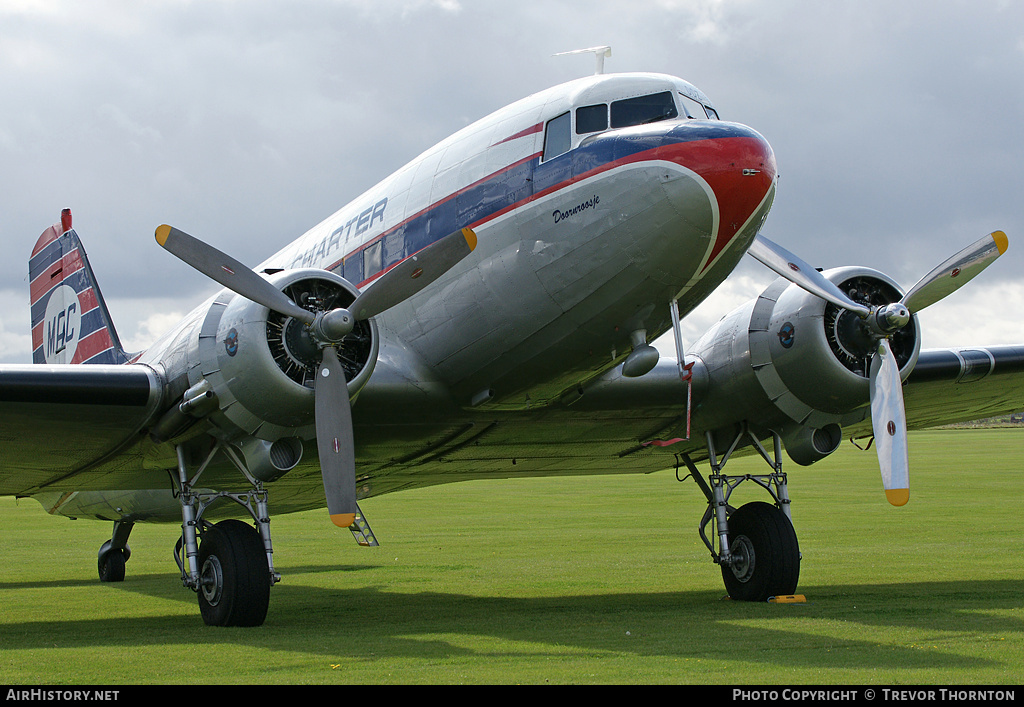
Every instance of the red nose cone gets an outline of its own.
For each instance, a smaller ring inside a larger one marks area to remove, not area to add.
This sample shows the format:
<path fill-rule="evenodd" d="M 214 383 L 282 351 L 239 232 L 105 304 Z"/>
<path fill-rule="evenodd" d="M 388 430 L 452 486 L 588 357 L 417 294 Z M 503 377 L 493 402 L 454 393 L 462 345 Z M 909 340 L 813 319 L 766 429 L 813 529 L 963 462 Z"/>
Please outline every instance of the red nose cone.
<path fill-rule="evenodd" d="M 775 156 L 768 142 L 754 131 L 743 126 L 734 125 L 735 135 L 715 141 L 718 149 L 708 161 L 697 170 L 713 190 L 717 201 L 719 212 L 718 232 L 709 263 L 727 246 L 769 196 L 773 188 L 777 171 Z"/>

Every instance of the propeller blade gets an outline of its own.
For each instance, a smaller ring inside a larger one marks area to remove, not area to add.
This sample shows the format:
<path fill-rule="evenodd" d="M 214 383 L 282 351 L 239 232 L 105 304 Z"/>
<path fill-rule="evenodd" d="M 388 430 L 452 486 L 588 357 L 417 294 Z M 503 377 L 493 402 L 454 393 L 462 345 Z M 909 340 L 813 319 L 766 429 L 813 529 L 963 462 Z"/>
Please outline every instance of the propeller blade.
<path fill-rule="evenodd" d="M 877 352 L 872 358 L 870 369 L 870 392 L 872 425 L 882 478 L 887 499 L 893 506 L 902 506 L 909 501 L 909 468 L 907 446 L 906 419 L 899 368 L 898 364 L 887 339 L 882 339 Z"/>
<path fill-rule="evenodd" d="M 962 250 L 945 261 L 926 275 L 912 287 L 901 300 L 911 313 L 915 313 L 942 299 L 961 287 L 987 267 L 1008 249 L 1008 239 L 1003 231 L 995 231 Z"/>
<path fill-rule="evenodd" d="M 180 230 L 165 224 L 157 228 L 155 234 L 157 242 L 164 248 L 183 261 L 225 287 L 244 297 L 285 315 L 293 317 L 308 324 L 314 320 L 313 313 L 297 305 L 275 287 L 248 267 L 228 255 Z"/>
<path fill-rule="evenodd" d="M 809 265 L 795 255 L 761 235 L 757 235 L 747 252 L 756 259 L 788 280 L 817 296 L 842 308 L 850 310 L 862 317 L 868 316 L 871 312 L 870 308 L 863 304 L 853 301 L 834 284 Z"/>
<path fill-rule="evenodd" d="M 356 507 L 355 466 L 351 410 L 346 378 L 335 348 L 329 346 L 324 348 L 322 363 L 318 371 L 314 388 L 315 396 L 315 423 L 319 458 L 328 510 L 332 521 L 338 527 L 347 528 L 355 522 Z"/>
<path fill-rule="evenodd" d="M 349 309 L 357 320 L 363 320 L 376 315 L 407 299 L 440 277 L 473 251 L 477 244 L 476 234 L 470 229 L 465 228 L 450 234 L 421 250 L 389 270 L 375 283 L 358 296 Z"/>

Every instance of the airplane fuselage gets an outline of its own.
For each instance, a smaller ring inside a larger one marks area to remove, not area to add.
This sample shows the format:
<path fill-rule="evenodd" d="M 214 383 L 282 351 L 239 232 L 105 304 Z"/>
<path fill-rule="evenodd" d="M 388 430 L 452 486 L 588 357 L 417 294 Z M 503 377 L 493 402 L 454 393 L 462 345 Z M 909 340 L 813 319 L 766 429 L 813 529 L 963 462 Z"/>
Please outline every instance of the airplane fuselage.
<path fill-rule="evenodd" d="M 383 272 L 450 232 L 468 226 L 479 234 L 478 250 L 435 285 L 377 318 L 385 341 L 399 339 L 463 405 L 479 404 L 510 409 L 544 404 L 622 361 L 631 350 L 630 333 L 643 329 L 649 341 L 670 327 L 668 302 L 677 297 L 684 316 L 728 275 L 765 220 L 774 195 L 776 167 L 772 149 L 759 134 L 741 125 L 719 121 L 706 97 L 685 81 L 662 75 L 629 74 L 590 77 L 538 93 L 476 122 L 426 152 L 261 264 L 256 271 L 317 267 L 337 273 L 360 288 L 370 287 Z M 686 104 L 704 107 L 704 115 L 688 118 Z M 158 345 L 143 360 L 165 356 Z M 656 113 L 662 100 L 675 115 Z"/>
<path fill-rule="evenodd" d="M 352 412 L 358 429 L 364 409 L 378 401 L 373 423 L 357 434 L 356 455 L 405 444 L 410 459 L 476 423 L 452 419 L 451 410 L 483 414 L 543 408 L 623 362 L 640 337 L 649 342 L 672 326 L 669 303 L 675 298 L 682 316 L 699 304 L 734 268 L 766 219 L 776 188 L 776 164 L 771 148 L 761 135 L 742 125 L 721 121 L 707 97 L 685 81 L 660 74 L 621 74 L 585 78 L 535 94 L 470 125 L 420 156 L 253 269 L 269 276 L 305 269 L 328 270 L 363 290 L 385 272 L 451 232 L 468 226 L 478 234 L 476 250 L 430 286 L 375 318 L 381 345 L 376 367 Z M 193 311 L 182 323 L 136 360 L 159 371 L 172 400 L 204 377 L 225 376 L 220 363 L 243 361 L 247 347 L 268 347 L 263 323 L 236 327 L 223 324 L 237 297 L 225 290 Z M 267 422 L 261 400 L 274 400 L 272 389 L 257 383 L 246 393 L 221 394 L 222 411 L 211 418 L 220 439 L 241 433 L 274 442 L 292 425 L 306 442 L 312 437 L 312 391 L 301 387 L 296 415 Z M 179 509 L 173 498 L 136 493 L 132 517 L 172 520 Z M 173 465 L 173 447 L 142 441 L 134 452 L 153 470 Z M 62 500 L 58 513 L 106 517 L 88 510 L 96 502 L 110 510 L 101 491 Z M 386 405 L 389 390 L 423 391 L 423 405 L 414 410 Z M 293 503 L 276 491 L 275 502 L 290 510 L 316 506 L 307 494 Z M 413 427 L 379 425 L 381 406 L 390 420 L 415 420 Z M 205 475 L 228 484 L 215 467 Z M 295 484 L 302 477 L 298 468 L 285 477 Z M 149 488 L 164 487 L 158 474 Z"/>

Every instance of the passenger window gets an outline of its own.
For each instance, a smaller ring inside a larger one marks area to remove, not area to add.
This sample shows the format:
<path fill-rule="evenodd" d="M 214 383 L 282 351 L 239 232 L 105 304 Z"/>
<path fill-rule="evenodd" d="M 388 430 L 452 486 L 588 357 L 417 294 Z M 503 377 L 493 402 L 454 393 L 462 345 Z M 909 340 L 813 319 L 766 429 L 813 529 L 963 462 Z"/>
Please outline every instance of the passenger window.
<path fill-rule="evenodd" d="M 671 92 L 666 92 L 617 101 L 611 103 L 611 128 L 618 128 L 649 123 L 678 117 L 678 112 Z"/>
<path fill-rule="evenodd" d="M 607 108 L 607 104 L 600 104 L 589 106 L 581 107 L 576 110 L 576 126 L 575 130 L 577 134 L 583 134 L 606 130 L 608 126 Z"/>
<path fill-rule="evenodd" d="M 400 229 L 387 235 L 384 240 L 383 266 L 386 268 L 403 259 L 404 253 L 404 229 Z"/>
<path fill-rule="evenodd" d="M 364 277 L 368 278 L 378 273 L 382 270 L 382 265 L 381 256 L 383 242 L 378 240 L 364 250 Z"/>
<path fill-rule="evenodd" d="M 363 252 L 359 251 L 352 254 L 344 260 L 343 266 L 344 278 L 353 284 L 357 285 L 363 281 Z"/>
<path fill-rule="evenodd" d="M 568 151 L 571 146 L 571 133 L 570 128 L 571 114 L 567 112 L 548 122 L 545 137 L 543 159 L 548 160 Z"/>

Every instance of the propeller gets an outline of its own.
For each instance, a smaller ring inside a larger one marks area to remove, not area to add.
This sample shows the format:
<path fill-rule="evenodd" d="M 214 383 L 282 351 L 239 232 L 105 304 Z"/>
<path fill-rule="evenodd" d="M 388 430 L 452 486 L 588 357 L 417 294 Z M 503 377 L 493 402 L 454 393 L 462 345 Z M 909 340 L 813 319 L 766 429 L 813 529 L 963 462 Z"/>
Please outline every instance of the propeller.
<path fill-rule="evenodd" d="M 852 300 L 827 278 L 789 251 L 760 235 L 756 236 L 748 252 L 755 258 L 780 275 L 809 292 L 841 308 L 849 310 L 862 319 L 870 336 L 877 341 L 877 350 L 872 354 L 869 370 L 869 383 L 872 426 L 886 497 L 892 505 L 901 506 L 909 501 L 909 468 L 907 450 L 906 418 L 899 367 L 889 343 L 889 338 L 909 323 L 913 315 L 956 291 L 983 270 L 1008 249 L 1008 239 L 1003 231 L 995 231 L 963 249 L 943 262 L 918 281 L 899 302 L 878 306 L 869 306 Z"/>
<path fill-rule="evenodd" d="M 162 225 L 156 229 L 155 236 L 158 243 L 177 257 L 217 282 L 246 298 L 286 315 L 300 320 L 310 325 L 314 318 L 313 313 L 297 305 L 276 288 L 249 268 L 230 256 L 180 230 L 167 225 Z"/>
<path fill-rule="evenodd" d="M 338 354 L 337 348 L 357 323 L 381 313 L 407 299 L 437 279 L 474 250 L 477 244 L 476 234 L 468 228 L 451 233 L 384 272 L 372 286 L 359 294 L 349 307 L 320 312 L 311 311 L 298 305 L 268 281 L 232 257 L 182 231 L 168 225 L 162 225 L 156 229 L 156 240 L 165 249 L 186 263 L 232 291 L 275 312 L 291 317 L 307 325 L 312 339 L 322 348 L 322 359 L 314 382 L 315 420 L 318 452 L 328 509 L 332 522 L 339 527 L 350 527 L 355 521 L 356 507 L 355 465 L 352 418 L 348 386 Z"/>
<path fill-rule="evenodd" d="M 339 527 L 348 527 L 354 523 L 356 510 L 355 483 L 355 469 L 351 412 L 346 379 L 334 346 L 325 346 L 323 350 L 323 361 L 317 373 L 315 384 L 315 417 L 318 452 L 328 509 L 332 522 Z"/>
<path fill-rule="evenodd" d="M 887 499 L 893 506 L 903 506 L 909 499 L 909 471 L 905 413 L 899 367 L 886 337 L 879 342 L 877 353 L 871 359 L 869 383 L 871 407 L 872 427 L 875 437 L 875 444 Z"/>

